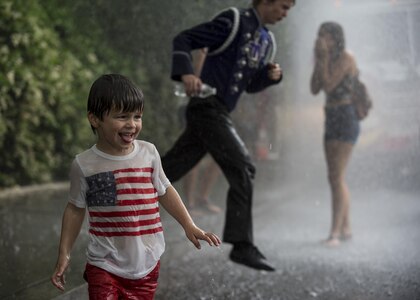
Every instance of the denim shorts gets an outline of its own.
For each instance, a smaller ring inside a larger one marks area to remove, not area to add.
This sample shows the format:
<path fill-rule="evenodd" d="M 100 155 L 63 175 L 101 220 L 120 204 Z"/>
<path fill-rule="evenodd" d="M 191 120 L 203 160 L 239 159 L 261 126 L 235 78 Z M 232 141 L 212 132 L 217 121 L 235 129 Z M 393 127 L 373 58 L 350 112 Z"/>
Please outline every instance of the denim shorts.
<path fill-rule="evenodd" d="M 327 141 L 332 140 L 336 140 L 350 143 L 355 144 L 358 138 L 360 131 L 360 127 L 355 108 L 352 104 L 347 104 L 345 105 L 341 105 L 334 107 L 325 107 L 325 114 L 326 117 L 325 122 L 325 129 L 324 140 Z"/>

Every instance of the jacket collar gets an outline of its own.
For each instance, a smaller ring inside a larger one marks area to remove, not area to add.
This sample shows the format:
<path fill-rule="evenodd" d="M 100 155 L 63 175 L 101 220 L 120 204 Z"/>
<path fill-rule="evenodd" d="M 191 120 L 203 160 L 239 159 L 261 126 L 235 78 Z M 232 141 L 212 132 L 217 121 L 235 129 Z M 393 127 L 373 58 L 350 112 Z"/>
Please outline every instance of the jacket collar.
<path fill-rule="evenodd" d="M 261 19 L 258 13 L 255 8 L 251 7 L 253 8 L 251 8 L 248 10 L 255 18 L 257 22 L 259 27 L 264 27 L 264 24 L 262 24 Z"/>

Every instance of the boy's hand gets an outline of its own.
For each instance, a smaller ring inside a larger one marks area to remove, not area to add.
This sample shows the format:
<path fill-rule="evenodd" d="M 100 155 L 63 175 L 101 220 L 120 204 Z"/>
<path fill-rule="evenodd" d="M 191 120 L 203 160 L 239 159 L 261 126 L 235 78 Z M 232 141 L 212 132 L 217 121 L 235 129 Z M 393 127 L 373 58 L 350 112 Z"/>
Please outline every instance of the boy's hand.
<path fill-rule="evenodd" d="M 199 94 L 201 90 L 202 82 L 200 78 L 192 74 L 187 74 L 182 76 L 182 81 L 184 84 L 185 91 L 187 95 L 187 96 L 191 97 Z"/>
<path fill-rule="evenodd" d="M 194 226 L 186 230 L 186 234 L 189 240 L 194 244 L 197 249 L 201 249 L 201 246 L 198 240 L 203 240 L 207 242 L 210 246 L 218 246 L 222 243 L 221 242 L 220 238 L 215 234 L 210 232 L 205 232 L 199 228 L 194 225 Z"/>
<path fill-rule="evenodd" d="M 53 285 L 62 291 L 64 291 L 64 286 L 66 282 L 65 279 L 65 274 L 64 274 L 69 265 L 70 256 L 61 256 L 60 254 L 57 264 L 56 268 L 51 278 L 51 281 Z"/>
<path fill-rule="evenodd" d="M 268 66 L 268 78 L 271 80 L 276 81 L 281 79 L 282 75 L 282 69 L 281 69 L 279 64 L 275 63 L 269 63 Z"/>

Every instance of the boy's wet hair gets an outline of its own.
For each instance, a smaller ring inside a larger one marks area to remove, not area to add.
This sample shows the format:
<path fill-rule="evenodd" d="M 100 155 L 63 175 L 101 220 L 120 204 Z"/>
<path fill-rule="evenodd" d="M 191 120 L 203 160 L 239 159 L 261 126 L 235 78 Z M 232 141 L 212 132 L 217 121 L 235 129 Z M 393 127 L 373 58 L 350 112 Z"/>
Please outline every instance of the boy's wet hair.
<path fill-rule="evenodd" d="M 255 7 L 259 5 L 263 0 L 252 0 L 252 4 L 254 8 Z M 294 6 L 295 4 L 296 6 L 296 0 L 292 0 Z M 267 0 L 270 2 L 274 2 L 278 0 L 276 0 Z"/>
<path fill-rule="evenodd" d="M 99 77 L 92 85 L 89 93 L 87 107 L 87 111 L 91 113 L 102 120 L 104 115 L 109 113 L 112 109 L 123 112 L 132 112 L 143 111 L 144 105 L 144 97 L 142 91 L 132 82 L 125 76 L 118 74 L 106 74 Z M 91 128 L 95 131 L 93 127 Z"/>

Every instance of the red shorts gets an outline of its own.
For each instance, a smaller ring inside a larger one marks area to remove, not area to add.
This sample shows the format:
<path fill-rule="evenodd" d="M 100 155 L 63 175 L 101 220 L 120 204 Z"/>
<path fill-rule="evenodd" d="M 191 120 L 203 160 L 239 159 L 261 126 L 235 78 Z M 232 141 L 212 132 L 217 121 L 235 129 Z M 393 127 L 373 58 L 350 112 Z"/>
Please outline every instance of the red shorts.
<path fill-rule="evenodd" d="M 158 262 L 156 266 L 149 274 L 142 278 L 133 280 L 120 277 L 112 274 L 98 267 L 88 264 L 86 266 L 84 277 L 88 284 L 89 300 L 114 300 L 125 299 L 136 300 L 134 299 L 143 300 L 153 300 L 155 292 L 157 287 L 159 274 L 160 262 Z"/>

